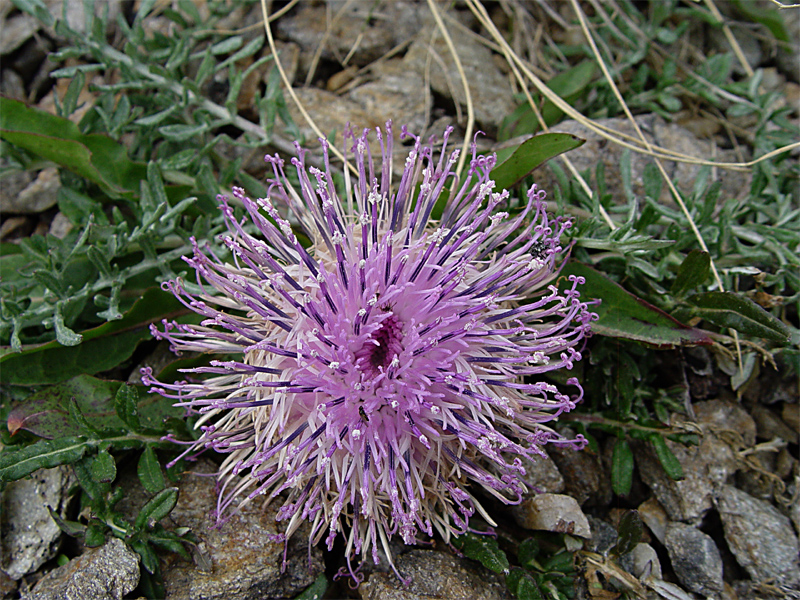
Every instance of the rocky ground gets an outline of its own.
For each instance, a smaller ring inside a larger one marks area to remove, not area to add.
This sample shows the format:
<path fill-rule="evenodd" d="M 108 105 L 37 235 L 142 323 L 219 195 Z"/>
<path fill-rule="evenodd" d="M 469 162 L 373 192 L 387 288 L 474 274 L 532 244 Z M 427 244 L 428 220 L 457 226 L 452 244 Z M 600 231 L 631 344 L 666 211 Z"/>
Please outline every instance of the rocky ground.
<path fill-rule="evenodd" d="M 530 531 L 568 533 L 577 564 L 576 596 L 606 600 L 620 596 L 658 598 L 800 598 L 799 534 L 800 530 L 800 405 L 797 381 L 765 368 L 736 393 L 708 350 L 689 351 L 665 351 L 661 361 L 686 381 L 693 415 L 673 414 L 672 424 L 699 435 L 699 446 L 666 442 L 681 465 L 685 477 L 678 482 L 667 476 L 650 444 L 635 444 L 636 468 L 631 494 L 621 498 L 612 493 L 610 466 L 614 438 L 599 439 L 599 451 L 552 451 L 551 459 L 529 464 L 527 480 L 534 492 L 512 510 L 497 507 L 500 547 L 507 547 Z M 303 105 L 322 131 L 341 131 L 348 122 L 367 127 L 381 126 L 388 119 L 428 135 L 452 125 L 463 136 L 466 103 L 457 68 L 425 4 L 402 1 L 387 3 L 302 3 L 273 24 L 284 66 Z M 303 544 L 303 531 L 296 533 L 282 570 L 283 546 L 266 540 L 275 532 L 274 507 L 251 506 L 218 529 L 210 529 L 215 502 L 212 464 L 203 462 L 180 482 L 180 500 L 170 519 L 175 526 L 191 527 L 200 539 L 191 563 L 166 552 L 161 559 L 168 598 L 237 600 L 296 597 L 326 570 L 330 576 L 339 567 L 339 558 Z M 7 485 L 2 491 L 2 554 L 0 592 L 4 598 L 125 598 L 137 588 L 140 567 L 137 555 L 116 539 L 89 551 L 61 532 L 48 511 L 76 518 L 72 469 L 60 466 Z M 339 580 L 324 596 L 381 600 L 431 598 L 508 598 L 504 579 L 438 541 L 417 548 L 396 547 L 397 567 L 413 581 L 407 589 L 386 569 L 374 569 L 355 591 Z M 3 95 L 51 110 L 56 89 L 47 74 L 57 66 L 47 56 L 59 46 L 59 38 L 8 2 L 0 2 L 0 89 Z M 470 85 L 477 127 L 486 134 L 481 143 L 490 147 L 505 115 L 513 112 L 515 88 L 504 63 L 485 42 L 469 12 L 461 7 L 449 13 L 450 34 Z M 20 173 L 0 179 L 1 241 L 15 241 L 34 232 L 62 235 L 67 222 L 56 206 L 57 170 L 44 167 L 36 176 Z M 726 161 L 739 160 L 721 132 L 705 130 L 689 118 L 669 123 L 655 114 L 638 114 L 637 121 L 648 136 L 660 146 Z M 588 143 L 569 155 L 580 170 L 604 161 L 609 193 L 622 195 L 619 170 L 621 150 L 574 122 L 563 122 L 554 129 L 587 138 Z M 772 86 L 785 92 L 786 102 L 798 102 L 797 72 L 773 64 L 755 36 L 745 44 L 754 69 L 768 62 Z M 609 552 L 617 542 L 619 520 L 626 509 L 637 509 L 645 528 L 641 542 L 618 558 Z M 259 8 L 233 3 L 229 26 L 237 29 L 260 23 Z M 120 477 L 129 479 L 131 491 L 124 501 L 133 515 L 143 500 L 134 469 L 120 466 Z M 748 186 L 747 172 L 720 171 L 724 193 L 736 195 Z M 667 170 L 691 188 L 698 167 L 666 163 Z M 634 157 L 632 182 L 640 187 L 647 157 Z M 265 64 L 248 82 L 253 90 L 266 83 L 271 65 Z M 307 139 L 315 136 L 291 101 L 288 108 Z M 536 175 L 545 190 L 556 185 L 554 176 L 544 168 Z M 609 119 L 604 123 L 623 132 L 631 127 L 624 119 Z M 156 16 L 148 25 L 154 30 L 168 31 L 170 25 Z M 108 0 L 110 11 L 131 10 L 124 2 Z M 80 19 L 80 2 L 69 2 L 70 18 Z M 498 21 L 509 18 L 500 4 L 491 6 Z M 248 103 L 246 85 L 239 105 L 245 115 Z M 264 35 L 256 26 L 246 31 L 248 36 Z M 362 12 L 373 9 L 367 28 Z M 713 38 L 708 47 L 725 41 Z"/>

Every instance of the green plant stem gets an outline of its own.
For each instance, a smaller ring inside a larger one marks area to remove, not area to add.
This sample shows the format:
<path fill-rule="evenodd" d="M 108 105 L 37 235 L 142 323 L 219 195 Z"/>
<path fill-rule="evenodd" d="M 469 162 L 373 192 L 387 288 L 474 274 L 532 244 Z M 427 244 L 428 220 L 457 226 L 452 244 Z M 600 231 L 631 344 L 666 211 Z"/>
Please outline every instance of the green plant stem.
<path fill-rule="evenodd" d="M 598 415 L 590 414 L 585 414 L 571 413 L 566 415 L 562 415 L 559 419 L 565 422 L 577 422 L 589 424 L 595 424 L 616 427 L 626 430 L 634 430 L 665 435 L 685 433 L 685 431 L 674 428 L 657 428 L 644 426 L 629 422 L 624 422 L 611 419 Z"/>
<path fill-rule="evenodd" d="M 162 76 L 151 72 L 147 66 L 135 61 L 130 57 L 107 45 L 101 45 L 90 39 L 81 37 L 79 41 L 73 38 L 73 42 L 90 47 L 110 60 L 127 66 L 143 77 L 181 97 L 185 96 L 211 114 L 255 136 L 285 153 L 291 154 L 295 153 L 294 143 L 276 134 L 268 136 L 262 127 L 242 117 L 233 114 L 226 108 L 207 99 L 198 97 L 192 90 L 175 82 L 171 82 Z M 306 161 L 310 164 L 319 168 L 325 168 L 324 162 L 312 156 L 308 156 Z"/>
<path fill-rule="evenodd" d="M 124 269 L 115 279 L 100 279 L 90 286 L 86 286 L 73 295 L 69 299 L 83 299 L 94 295 L 112 286 L 116 279 L 128 279 L 148 270 L 159 267 L 191 252 L 191 245 L 185 244 L 175 249 L 161 254 L 155 259 L 144 260 L 136 265 Z M 19 330 L 29 326 L 41 324 L 41 319 L 52 314 L 52 307 L 48 304 L 43 304 L 42 306 L 32 311 L 24 321 L 20 321 Z"/>

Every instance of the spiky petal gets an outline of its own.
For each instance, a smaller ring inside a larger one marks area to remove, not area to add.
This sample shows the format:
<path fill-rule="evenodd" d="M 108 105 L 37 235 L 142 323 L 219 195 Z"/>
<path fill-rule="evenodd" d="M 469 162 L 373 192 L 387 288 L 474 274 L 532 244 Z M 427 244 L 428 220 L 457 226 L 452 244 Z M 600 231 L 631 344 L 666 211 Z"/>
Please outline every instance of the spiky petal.
<path fill-rule="evenodd" d="M 578 391 L 571 397 L 540 378 L 545 372 L 572 367 L 594 316 L 579 299 L 577 276 L 559 290 L 554 284 L 565 254 L 559 240 L 570 222 L 548 217 L 543 192 L 534 185 L 527 193 L 527 204 L 513 216 L 499 210 L 508 204 L 508 191 L 495 191 L 490 175 L 497 158 L 477 155 L 475 148 L 463 182 L 453 171 L 459 151 L 447 152 L 449 130 L 439 153 L 403 129 L 401 137 L 413 142 L 398 184 L 392 181 L 393 134 L 389 123 L 385 133 L 377 131 L 383 161 L 373 162 L 366 129 L 361 135 L 346 132 L 357 176 L 346 175 L 346 196 L 338 196 L 329 164 L 327 143 L 322 139 L 325 169 L 306 168 L 302 148 L 292 161 L 300 187 L 290 185 L 279 156 L 267 156 L 274 173 L 266 199 L 250 200 L 240 188 L 233 189 L 235 203 L 243 205 L 247 216 L 238 221 L 228 197 L 219 198 L 229 231 L 222 239 L 231 256 L 224 260 L 195 244 L 194 256 L 185 260 L 197 273 L 197 287 L 173 280 L 164 286 L 204 320 L 198 325 L 164 324 L 152 334 L 171 343 L 174 350 L 225 354 L 229 357 L 191 370 L 192 380 L 163 384 L 144 372 L 152 389 L 199 415 L 200 437 L 182 456 L 210 449 L 228 454 L 219 472 L 218 519 L 261 495 L 287 493 L 277 518 L 286 521 L 285 540 L 305 521 L 311 522 L 311 544 L 325 538 L 330 549 L 338 533 L 346 532 L 346 554 L 377 557 L 380 543 L 390 560 L 389 539 L 397 533 L 407 544 L 435 530 L 446 539 L 464 531 L 475 510 L 491 521 L 472 493 L 476 485 L 507 503 L 518 502 L 524 492 L 522 458 L 541 455 L 545 443 L 581 445 L 582 440 L 566 441 L 545 425 L 579 401 L 583 392 L 574 377 L 567 382 Z M 288 206 L 295 221 L 280 213 L 275 206 Z"/>

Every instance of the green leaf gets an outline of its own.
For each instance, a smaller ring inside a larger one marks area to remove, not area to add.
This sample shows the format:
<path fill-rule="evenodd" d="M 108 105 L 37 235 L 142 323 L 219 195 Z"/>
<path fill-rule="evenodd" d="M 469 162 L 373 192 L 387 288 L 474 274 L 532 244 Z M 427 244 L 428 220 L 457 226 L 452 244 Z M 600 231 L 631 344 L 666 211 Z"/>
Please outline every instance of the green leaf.
<path fill-rule="evenodd" d="M 40 437 L 52 439 L 72 435 L 87 434 L 85 420 L 96 431 L 120 432 L 124 430 L 124 423 L 116 417 L 110 402 L 120 383 L 96 379 L 87 375 L 80 375 L 70 381 L 42 390 L 30 396 L 22 403 L 12 410 L 7 419 L 7 426 L 12 435 L 22 428 Z M 70 415 L 70 403 L 75 405 L 74 412 L 79 412 L 84 419 L 80 422 L 76 421 L 74 414 Z"/>
<path fill-rule="evenodd" d="M 141 571 L 139 583 L 139 590 L 145 598 L 153 598 L 160 599 L 166 597 L 166 590 L 159 570 L 156 574 L 152 574 L 146 570 Z M 156 563 L 155 567 L 158 567 L 158 563 Z"/>
<path fill-rule="evenodd" d="M 4 383 L 19 385 L 35 385 L 59 383 L 74 377 L 76 372 L 92 374 L 108 370 L 129 359 L 140 342 L 152 337 L 149 330 L 150 323 L 176 314 L 183 308 L 179 301 L 159 288 L 154 287 L 147 290 L 139 300 L 118 320 L 81 332 L 84 341 L 78 346 L 66 348 L 56 341 L 26 349 L 16 353 L 9 348 L 3 348 L 0 355 Z"/>
<path fill-rule="evenodd" d="M 329 583 L 325 574 L 326 573 L 321 573 L 314 582 L 293 600 L 317 600 L 321 599 L 327 590 Z"/>
<path fill-rule="evenodd" d="M 674 480 L 683 480 L 684 474 L 682 466 L 675 455 L 668 446 L 665 440 L 660 434 L 654 433 L 649 438 L 654 448 L 660 463 L 669 477 Z"/>
<path fill-rule="evenodd" d="M 592 60 L 585 60 L 550 79 L 546 85 L 568 103 L 573 104 L 576 99 L 580 98 L 593 79 L 596 71 L 596 63 Z M 515 109 L 512 114 L 504 118 L 500 126 L 499 139 L 507 139 L 512 137 L 535 133 L 542 127 L 529 104 L 526 102 Z M 545 99 L 540 111 L 543 120 L 549 126 L 559 121 L 564 113 L 549 100 Z"/>
<path fill-rule="evenodd" d="M 161 468 L 152 445 L 147 445 L 139 460 L 137 467 L 137 474 L 142 485 L 147 492 L 151 494 L 155 494 L 163 490 L 166 484 L 162 473 Z"/>
<path fill-rule="evenodd" d="M 102 511 L 106 506 L 106 497 L 112 487 L 107 483 L 98 481 L 94 478 L 92 470 L 94 460 L 94 456 L 85 456 L 73 465 L 73 469 L 80 485 L 86 494 L 93 502 L 95 511 Z"/>
<path fill-rule="evenodd" d="M 585 89 L 593 80 L 596 70 L 596 64 L 594 60 L 584 60 L 549 80 L 546 85 L 567 102 L 571 104 Z M 560 120 L 564 113 L 547 98 L 541 110 L 541 114 L 545 122 L 550 126 Z"/>
<path fill-rule="evenodd" d="M 547 133 L 531 137 L 527 139 L 514 149 L 508 150 L 504 153 L 509 155 L 501 160 L 501 153 L 498 151 L 498 163 L 491 172 L 491 177 L 495 182 L 497 190 L 508 189 L 517 184 L 539 166 L 548 160 L 565 152 L 581 146 L 586 141 L 570 134 L 558 133 Z"/>
<path fill-rule="evenodd" d="M 130 543 L 132 548 L 140 557 L 141 562 L 147 572 L 154 575 L 160 572 L 160 567 L 158 557 L 152 547 L 145 541 L 138 539 Z M 156 596 L 160 598 L 164 596 Z"/>
<path fill-rule="evenodd" d="M 497 573 L 507 573 L 509 569 L 509 563 L 506 554 L 499 547 L 495 537 L 488 535 L 480 535 L 469 532 L 453 539 L 453 545 L 464 553 L 466 557 L 477 561 L 487 568 Z"/>
<path fill-rule="evenodd" d="M 39 109 L 28 107 L 20 101 L 0 97 L 0 137 L 45 159 L 53 162 L 97 184 L 113 197 L 132 199 L 138 189 L 138 182 L 145 177 L 145 166 L 128 160 L 126 148 L 109 137 L 99 134 L 82 134 L 77 125 L 67 119 L 56 116 Z"/>
<path fill-rule="evenodd" d="M 710 272 L 711 259 L 709 253 L 694 249 L 690 252 L 680 265 L 677 276 L 672 286 L 671 291 L 674 296 L 679 298 L 684 296 L 691 289 L 702 285 L 706 282 L 709 276 Z"/>
<path fill-rule="evenodd" d="M 207 51 L 216 56 L 222 54 L 226 54 L 237 50 L 243 45 L 243 38 L 240 36 L 231 36 L 211 46 Z"/>
<path fill-rule="evenodd" d="M 80 460 L 92 445 L 83 438 L 79 437 L 63 437 L 55 440 L 43 440 L 19 449 L 13 449 L 5 448 L 0 454 L 0 482 L 14 481 L 26 476 L 41 468 L 50 468 L 66 464 L 70 464 Z"/>
<path fill-rule="evenodd" d="M 86 546 L 91 548 L 98 547 L 104 544 L 106 540 L 105 533 L 105 528 L 96 523 L 90 525 L 87 529 L 84 538 L 84 543 Z"/>
<path fill-rule="evenodd" d="M 12 0 L 12 2 L 17 8 L 34 16 L 47 27 L 52 27 L 55 21 L 43 0 Z"/>
<path fill-rule="evenodd" d="M 722 327 L 728 327 L 747 335 L 758 337 L 781 343 L 788 342 L 790 333 L 788 328 L 779 320 L 750 299 L 732 292 L 722 292 L 716 291 L 692 295 L 687 300 L 690 306 L 690 314 L 708 321 Z"/>
<path fill-rule="evenodd" d="M 527 538 L 520 544 L 517 552 L 519 563 L 524 567 L 530 567 L 535 560 L 539 553 L 540 549 L 538 541 L 534 538 Z"/>
<path fill-rule="evenodd" d="M 63 346 L 69 347 L 79 345 L 82 340 L 82 336 L 77 334 L 65 325 L 62 311 L 61 302 L 56 308 L 53 319 L 53 323 L 56 331 L 56 341 Z"/>
<path fill-rule="evenodd" d="M 140 431 L 142 428 L 139 416 L 138 407 L 138 393 L 135 386 L 127 383 L 120 386 L 116 392 L 114 405 L 117 416 L 133 431 Z"/>
<path fill-rule="evenodd" d="M 195 125 L 173 124 L 159 127 L 158 131 L 166 138 L 171 141 L 178 142 L 185 142 L 195 136 L 203 133 L 211 127 L 205 124 Z"/>
<path fill-rule="evenodd" d="M 192 561 L 191 555 L 186 550 L 185 544 L 188 540 L 171 531 L 164 530 L 159 525 L 156 532 L 148 533 L 146 537 L 149 542 L 154 545 L 179 555 L 187 561 Z"/>
<path fill-rule="evenodd" d="M 768 5 L 753 5 L 751 2 L 742 0 L 733 0 L 733 3 L 737 10 L 749 19 L 765 26 L 777 40 L 787 43 L 791 42 L 790 36 L 787 32 L 784 18 L 780 10 L 773 8 Z"/>
<path fill-rule="evenodd" d="M 51 517 L 61 530 L 68 535 L 72 537 L 83 535 L 86 530 L 86 526 L 78 522 L 66 520 L 59 515 L 53 508 L 48 505 L 47 507 Z"/>
<path fill-rule="evenodd" d="M 520 600 L 546 600 L 539 586 L 533 578 L 527 574 L 523 574 L 517 585 L 516 592 L 516 597 Z"/>
<path fill-rule="evenodd" d="M 636 545 L 641 541 L 643 533 L 643 526 L 637 510 L 628 510 L 621 516 L 619 527 L 617 544 L 611 549 L 611 553 L 617 556 L 621 556 L 633 550 Z"/>
<path fill-rule="evenodd" d="M 561 290 L 571 285 L 566 276 L 575 275 L 585 278 L 585 284 L 579 287 L 583 299 L 597 298 L 601 301 L 599 305 L 592 305 L 590 309 L 598 315 L 598 320 L 591 323 L 592 331 L 596 334 L 639 341 L 663 349 L 712 343 L 711 338 L 701 330 L 686 326 L 656 307 L 628 292 L 618 284 L 589 266 L 574 261 L 566 265 L 561 274 Z"/>
<path fill-rule="evenodd" d="M 144 505 L 137 516 L 135 523 L 135 529 L 140 530 L 146 526 L 151 527 L 160 520 L 165 517 L 170 513 L 177 503 L 178 497 L 178 487 L 171 487 L 163 490 Z"/>
<path fill-rule="evenodd" d="M 612 453 L 611 478 L 612 488 L 615 494 L 619 496 L 625 496 L 629 494 L 632 486 L 632 478 L 634 466 L 634 456 L 629 444 L 624 438 L 619 438 L 614 447 Z"/>
<path fill-rule="evenodd" d="M 539 587 L 533 577 L 522 569 L 515 567 L 506 575 L 506 585 L 513 595 L 520 600 L 545 600 Z"/>
<path fill-rule="evenodd" d="M 98 438 L 122 435 L 129 427 L 117 416 L 114 401 L 121 382 L 101 380 L 87 375 L 80 375 L 71 380 L 44 389 L 29 396 L 9 413 L 6 426 L 12 434 L 22 429 L 41 437 L 51 439 L 66 436 L 84 436 Z M 182 409 L 172 406 L 171 401 L 157 394 L 149 394 L 139 402 L 138 409 L 140 420 L 144 426 L 156 433 L 166 432 L 168 419 L 182 417 Z"/>
<path fill-rule="evenodd" d="M 83 414 L 74 397 L 71 397 L 68 402 L 68 412 L 70 420 L 76 425 L 77 425 L 81 433 L 91 437 L 96 437 L 100 435 L 100 431 L 94 425 L 89 422 Z"/>
<path fill-rule="evenodd" d="M 107 450 L 101 450 L 92 460 L 90 468 L 91 475 L 94 480 L 99 483 L 110 483 L 115 480 L 117 472 L 115 460 Z"/>

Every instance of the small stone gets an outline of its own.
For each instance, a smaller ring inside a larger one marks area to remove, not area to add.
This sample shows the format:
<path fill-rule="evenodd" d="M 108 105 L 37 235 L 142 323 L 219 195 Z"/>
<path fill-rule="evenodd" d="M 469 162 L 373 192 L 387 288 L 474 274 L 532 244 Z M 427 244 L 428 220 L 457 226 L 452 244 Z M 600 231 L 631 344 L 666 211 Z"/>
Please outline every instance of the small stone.
<path fill-rule="evenodd" d="M 691 591 L 706 596 L 717 596 L 723 591 L 723 565 L 720 553 L 712 538 L 694 527 L 682 523 L 672 522 L 667 526 L 665 538 L 665 545 L 668 551 L 673 569 L 676 575 L 683 585 Z"/>
<path fill-rule="evenodd" d="M 551 459 L 537 456 L 533 459 L 523 458 L 522 462 L 526 472 L 523 478 L 524 482 L 534 494 L 547 493 L 559 493 L 563 491 L 565 487 L 564 479 L 554 462 Z"/>
<path fill-rule="evenodd" d="M 397 2 L 379 2 L 367 4 L 360 2 L 330 2 L 325 5 L 301 3 L 299 9 L 278 20 L 276 29 L 282 37 L 298 44 L 307 56 L 301 61 L 309 64 L 313 56 L 318 53 L 320 58 L 346 65 L 364 66 L 382 57 L 396 45 L 412 36 L 419 31 L 422 18 L 418 7 L 410 1 Z"/>
<path fill-rule="evenodd" d="M 637 465 L 642 480 L 652 491 L 671 519 L 675 521 L 698 522 L 713 505 L 715 485 L 726 483 L 729 477 L 735 473 L 739 466 L 731 447 L 710 433 L 706 433 L 698 446 L 687 446 L 666 439 L 666 444 L 681 464 L 685 477 L 678 481 L 671 479 L 665 472 L 650 443 L 637 443 L 635 446 Z"/>
<path fill-rule="evenodd" d="M 468 83 L 477 123 L 490 137 L 494 135 L 502 119 L 516 108 L 509 79 L 495 64 L 492 51 L 478 42 L 475 37 L 457 27 L 450 27 L 448 30 Z M 466 107 L 466 98 L 464 85 L 449 47 L 435 25 L 429 24 L 421 30 L 403 60 L 406 66 L 423 76 L 428 72 L 431 86 L 436 92 Z M 431 61 L 431 53 L 437 58 Z"/>
<path fill-rule="evenodd" d="M 785 403 L 780 414 L 784 422 L 794 431 L 800 431 L 800 404 L 796 403 Z"/>
<path fill-rule="evenodd" d="M 581 506 L 606 506 L 611 502 L 612 494 L 610 479 L 604 470 L 600 456 L 587 448 L 577 453 L 573 449 L 553 447 L 548 449 L 551 458 L 555 463 L 564 480 L 566 493 L 575 498 Z M 559 431 L 566 437 L 572 439 L 577 434 L 567 427 Z"/>
<path fill-rule="evenodd" d="M 790 42 L 787 44 L 782 44 L 778 45 L 777 61 L 779 69 L 793 81 L 797 82 L 800 81 L 800 43 L 797 42 L 800 40 L 800 11 L 796 10 L 782 10 L 780 13 Z M 767 2 L 770 0 L 762 0 L 763 4 L 771 7 L 775 5 Z"/>
<path fill-rule="evenodd" d="M 278 58 L 289 82 L 293 83 L 296 78 L 299 66 L 300 49 L 297 44 L 290 42 L 282 42 L 276 39 L 275 43 L 278 54 Z M 267 63 L 263 73 L 262 80 L 264 84 L 268 84 L 272 65 Z M 286 98 L 288 103 L 290 98 Z"/>
<path fill-rule="evenodd" d="M 34 17 L 26 13 L 20 13 L 7 20 L 3 14 L 2 33 L 0 36 L 0 56 L 8 55 L 21 46 L 40 28 L 40 22 Z M 8 3 L 10 7 L 12 3 Z"/>
<path fill-rule="evenodd" d="M 560 533 L 567 533 L 571 535 L 588 539 L 592 537 L 590 526 L 588 520 L 575 499 L 566 495 L 545 493 L 537 495 L 522 502 L 512 513 L 517 523 L 526 529 L 550 531 Z"/>
<path fill-rule="evenodd" d="M 794 480 L 794 499 L 790 507 L 790 517 L 795 526 L 795 530 L 800 534 L 800 476 L 796 476 Z"/>
<path fill-rule="evenodd" d="M 410 580 L 406 587 L 398 579 L 394 573 L 374 572 L 358 587 L 357 592 L 362 600 L 418 600 L 436 598 L 446 598 L 450 600 L 500 600 L 507 597 L 506 589 L 499 577 L 473 562 L 434 550 L 413 549 L 395 558 L 397 570 L 406 578 Z"/>
<path fill-rule="evenodd" d="M 3 71 L 0 80 L 0 93 L 6 97 L 24 102 L 27 97 L 24 81 L 20 75 L 15 70 L 8 68 Z"/>
<path fill-rule="evenodd" d="M 278 533 L 276 526 L 277 502 L 265 509 L 259 501 L 250 502 L 220 527 L 216 527 L 212 514 L 216 507 L 215 478 L 206 475 L 217 470 L 210 461 L 200 460 L 181 481 L 178 504 L 170 515 L 171 521 L 181 526 L 188 526 L 201 541 L 195 553 L 197 565 L 188 563 L 173 555 L 171 564 L 164 568 L 164 582 L 169 600 L 192 600 L 199 597 L 208 600 L 253 600 L 273 597 L 292 598 L 313 582 L 323 568 L 320 548 L 312 547 L 309 561 L 308 536 L 310 527 L 304 523 L 294 534 L 289 543 L 286 569 L 282 570 L 284 544 L 269 541 L 269 536 Z"/>
<path fill-rule="evenodd" d="M 26 214 L 43 212 L 54 206 L 57 201 L 57 193 L 61 186 L 58 169 L 54 167 L 48 167 L 39 172 L 36 179 L 15 195 L 4 193 L 0 197 L 2 212 L 8 214 Z"/>
<path fill-rule="evenodd" d="M 51 223 L 49 234 L 59 239 L 64 239 L 69 232 L 73 229 L 73 225 L 65 214 L 61 212 L 58 212 Z"/>
<path fill-rule="evenodd" d="M 25 226 L 28 222 L 29 218 L 25 216 L 10 216 L 12 217 L 5 218 L 0 225 L 0 241 L 6 241 L 12 237 L 13 234 Z M 13 236 L 15 238 L 25 237 L 21 232 Z"/>
<path fill-rule="evenodd" d="M 17 582 L 9 577 L 4 571 L 0 570 L 0 598 L 11 598 L 13 593 L 17 588 Z"/>
<path fill-rule="evenodd" d="M 702 402 L 697 402 L 693 404 L 696 420 L 706 429 L 718 436 L 725 432 L 735 432 L 740 435 L 745 446 L 753 446 L 756 441 L 756 424 L 751 416 L 737 403 L 720 400 L 711 400 Z"/>
<path fill-rule="evenodd" d="M 362 127 L 371 128 L 385 125 L 385 121 L 381 121 L 368 114 L 359 104 L 354 101 L 321 89 L 308 87 L 310 88 L 298 88 L 294 90 L 305 109 L 310 114 L 323 134 L 328 137 L 336 131 L 339 140 L 347 124 L 351 123 L 354 127 Z M 301 133 L 308 143 L 306 147 L 318 147 L 317 136 L 307 122 L 294 103 L 287 97 L 288 110 Z"/>
<path fill-rule="evenodd" d="M 0 214 L 7 215 L 10 210 L 6 207 L 11 207 L 18 204 L 18 195 L 35 180 L 35 176 L 32 172 L 13 169 L 9 169 L 0 181 Z M 0 167 L 7 168 L 8 166 L 7 161 L 0 158 Z"/>
<path fill-rule="evenodd" d="M 586 515 L 589 523 L 592 534 L 591 540 L 588 542 L 587 547 L 590 551 L 605 555 L 611 548 L 615 546 L 618 540 L 618 534 L 616 529 L 610 524 L 604 520 L 590 515 Z"/>
<path fill-rule="evenodd" d="M 13 579 L 17 580 L 34 571 L 57 554 L 62 533 L 55 521 L 50 517 L 48 506 L 63 516 L 68 502 L 68 489 L 73 479 L 70 467 L 57 467 L 50 469 L 40 469 L 26 478 L 7 483 L 0 497 L 2 504 L 2 518 L 0 542 L 0 567 Z"/>
<path fill-rule="evenodd" d="M 669 521 L 669 517 L 663 507 L 654 496 L 639 505 L 638 510 L 640 517 L 643 522 L 650 530 L 659 542 L 664 543 L 666 532 L 666 528 Z"/>
<path fill-rule="evenodd" d="M 638 543 L 631 552 L 633 564 L 633 570 L 632 574 L 641 580 L 643 580 L 651 577 L 655 579 L 663 579 L 662 570 L 659 558 L 655 550 L 650 544 L 644 543 Z"/>
<path fill-rule="evenodd" d="M 767 502 L 755 498 L 736 488 L 727 485 L 721 487 L 716 501 L 728 545 L 738 562 L 755 581 L 774 579 L 779 583 L 792 586 L 800 582 L 800 568 L 798 568 L 798 540 L 793 532 L 790 520 Z"/>
<path fill-rule="evenodd" d="M 620 170 L 620 162 L 624 148 L 609 141 L 575 121 L 569 120 L 555 125 L 551 130 L 575 135 L 587 141 L 581 147 L 571 151 L 568 156 L 580 173 L 588 169 L 593 175 L 600 160 L 604 165 L 608 193 L 623 200 L 625 196 Z M 739 158 L 731 150 L 717 150 L 709 140 L 699 138 L 686 129 L 674 123 L 668 123 L 656 114 L 645 114 L 634 117 L 637 123 L 650 143 L 670 150 L 705 159 L 712 157 L 719 162 L 739 162 Z M 662 160 L 662 165 L 682 193 L 691 194 L 701 166 Z M 720 168 L 718 174 L 722 187 L 722 195 L 736 198 L 741 197 L 750 187 L 750 174 Z M 643 179 L 645 166 L 653 162 L 652 158 L 632 151 L 630 159 L 632 192 L 641 199 L 645 194 Z M 624 134 L 638 137 L 632 125 L 626 118 L 598 119 L 594 122 Z M 542 189 L 553 190 L 558 182 L 547 168 L 536 174 Z M 655 200 L 671 206 L 676 205 L 667 187 L 663 186 L 661 196 Z"/>
<path fill-rule="evenodd" d="M 770 440 L 779 438 L 790 443 L 797 444 L 800 440 L 800 431 L 794 430 L 772 411 L 768 408 L 759 404 L 753 406 L 751 413 L 757 428 L 757 437 L 762 440 Z"/>
<path fill-rule="evenodd" d="M 31 594 L 22 596 L 26 600 L 120 600 L 137 586 L 140 578 L 139 557 L 119 539 L 112 537 L 100 548 L 90 550 L 66 564 L 46 574 L 36 585 Z"/>
<path fill-rule="evenodd" d="M 410 132 L 421 132 L 426 123 L 426 115 L 430 112 L 432 104 L 431 94 L 420 93 L 424 85 L 424 79 L 418 72 L 408 69 L 400 58 L 376 63 L 370 70 L 375 80 L 352 89 L 347 95 L 375 119 L 384 122 L 391 118 L 397 125 L 407 125 Z"/>

